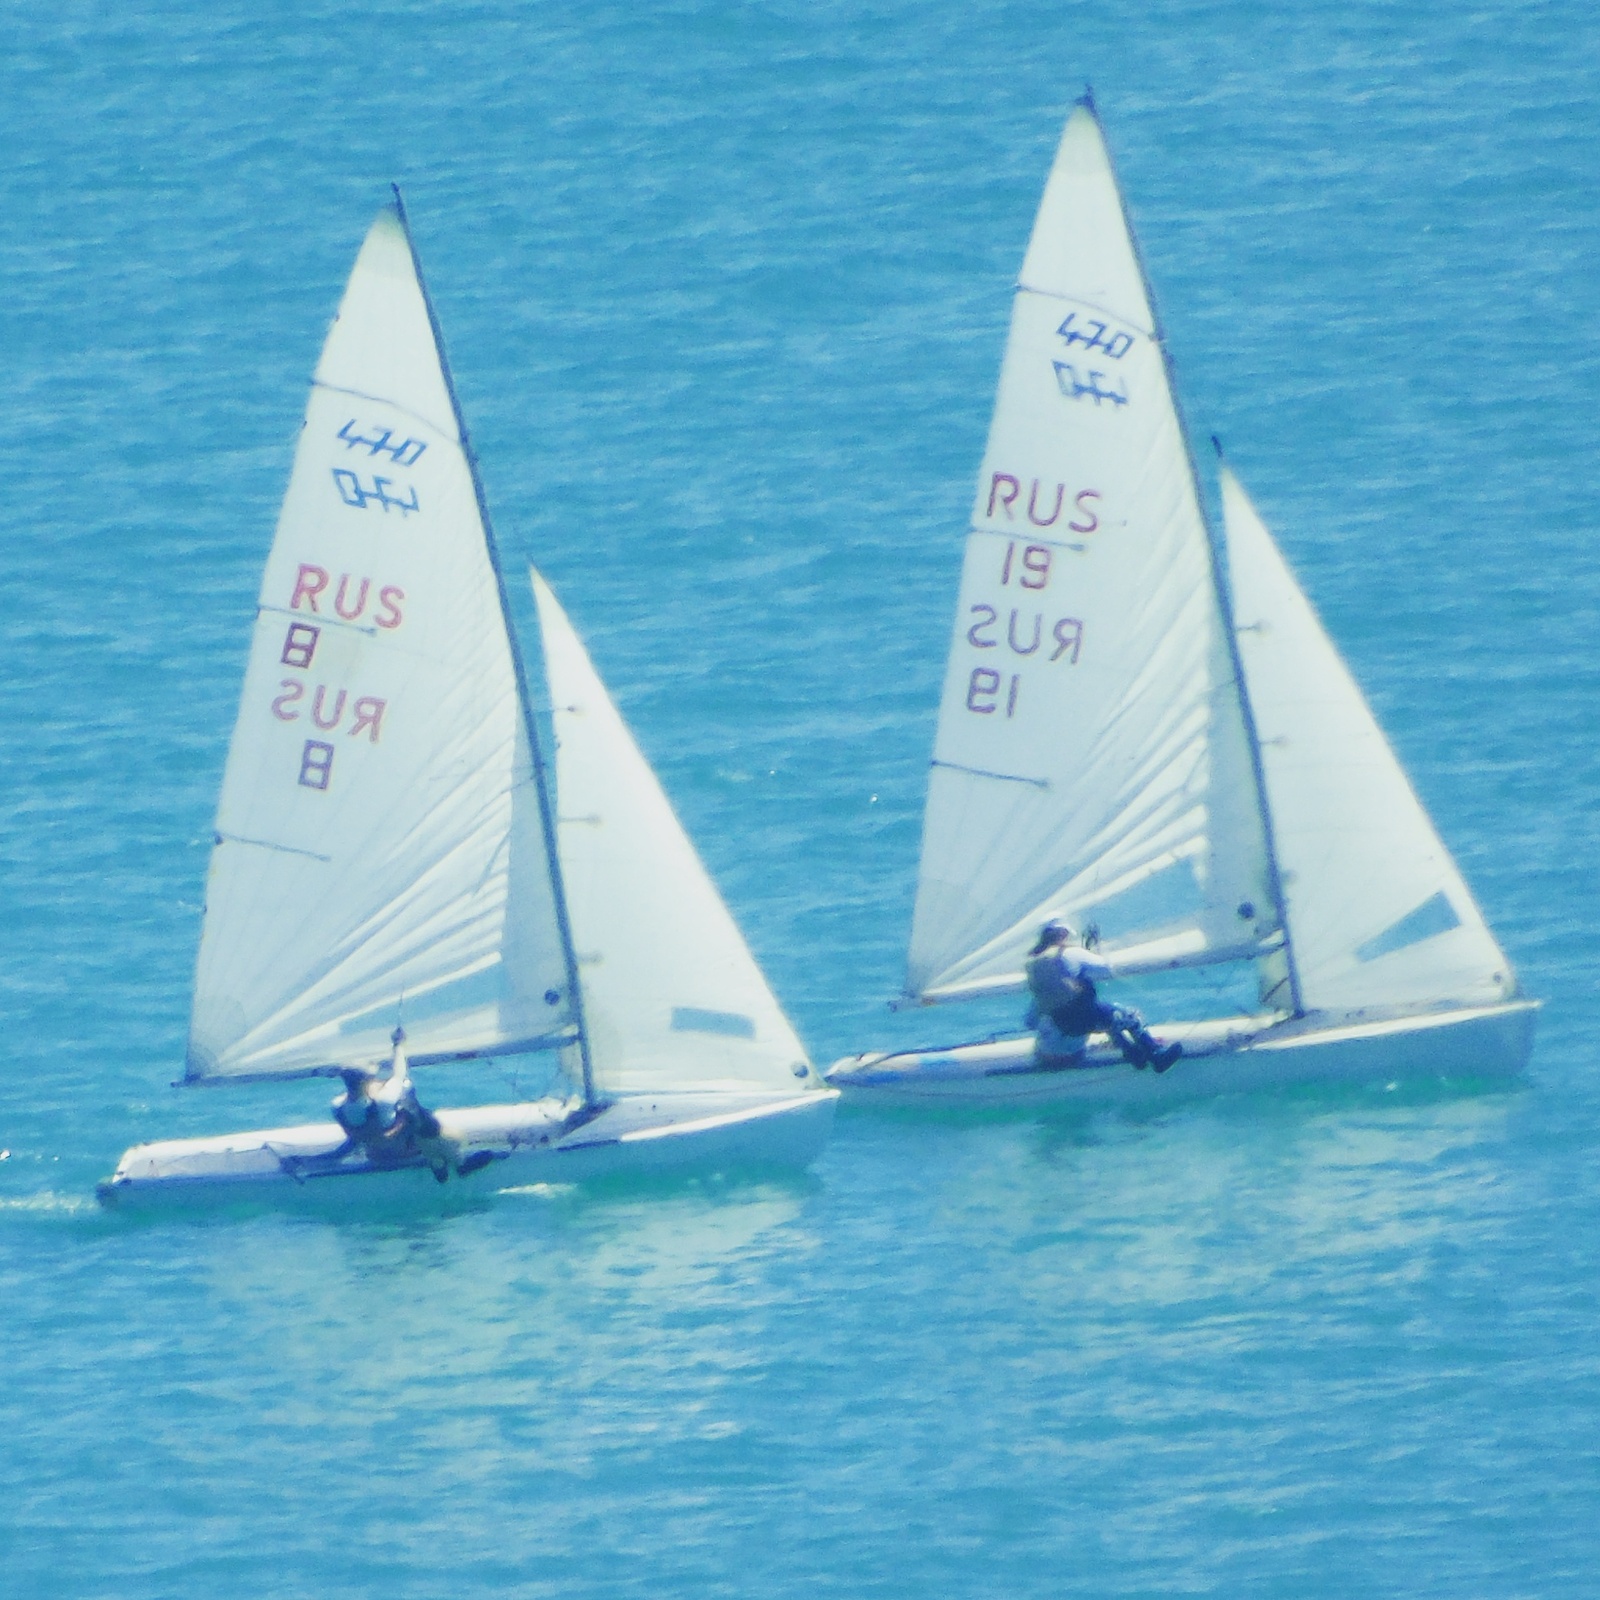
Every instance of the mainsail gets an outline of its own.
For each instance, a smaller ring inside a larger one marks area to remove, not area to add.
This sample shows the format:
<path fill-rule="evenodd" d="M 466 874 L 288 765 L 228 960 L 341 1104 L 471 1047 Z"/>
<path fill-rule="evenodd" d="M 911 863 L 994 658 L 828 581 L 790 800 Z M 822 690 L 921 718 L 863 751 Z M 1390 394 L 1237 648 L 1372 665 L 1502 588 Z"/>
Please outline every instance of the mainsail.
<path fill-rule="evenodd" d="M 608 696 L 570 622 L 546 583 L 535 571 L 532 580 L 540 621 L 556 739 L 555 765 L 561 863 L 583 991 L 584 1012 L 597 1086 L 602 1092 L 672 1087 L 795 1089 L 810 1075 L 807 1057 L 655 777 Z"/>
<path fill-rule="evenodd" d="M 1235 616 L 1245 674 L 1256 723 L 1302 1003 L 1308 1009 L 1343 1010 L 1363 1007 L 1501 1001 L 1516 993 L 1509 965 L 1351 676 L 1235 476 L 1224 467 L 1221 479 Z"/>
<path fill-rule="evenodd" d="M 559 1045 L 573 1038 L 576 1016 L 522 688 L 472 462 L 402 214 L 387 208 L 369 231 L 322 353 L 263 584 L 246 680 L 218 808 L 186 1068 L 190 1080 L 289 1077 L 382 1058 L 396 1023 L 405 1025 L 413 1060 Z"/>
<path fill-rule="evenodd" d="M 979 478 L 935 746 L 908 965 L 907 993 L 923 999 L 957 998 L 1020 984 L 1023 956 L 1044 919 L 1099 923 L 1106 953 L 1122 969 L 1252 956 L 1281 935 L 1262 815 L 1211 545 L 1152 307 L 1106 148 L 1092 106 L 1082 103 L 1068 119 L 1021 271 L 987 451 Z"/>

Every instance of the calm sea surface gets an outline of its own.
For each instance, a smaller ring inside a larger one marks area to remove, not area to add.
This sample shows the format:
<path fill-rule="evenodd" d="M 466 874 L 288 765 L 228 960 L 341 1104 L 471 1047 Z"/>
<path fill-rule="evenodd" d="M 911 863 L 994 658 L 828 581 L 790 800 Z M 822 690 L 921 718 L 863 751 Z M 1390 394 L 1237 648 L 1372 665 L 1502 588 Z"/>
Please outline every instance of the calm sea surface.
<path fill-rule="evenodd" d="M 1285 1596 L 1592 1596 L 1600 1557 L 1598 874 L 1600 660 L 1600 20 L 1590 4 L 909 4 L 579 5 L 71 0 L 10 6 L 0 78 L 0 1149 L 0 1589 L 21 1596 Z M 98 1213 L 91 1188 L 130 1141 L 313 1113 L 326 1087 L 176 1092 L 209 831 L 262 566 L 318 347 L 359 241 L 392 178 L 404 185 L 509 566 L 535 558 L 553 580 L 815 1056 L 959 1030 L 964 1018 L 888 1016 L 900 972 L 942 653 L 1015 272 L 1062 118 L 1092 80 L 1155 284 L 1195 433 L 1217 432 L 1354 667 L 1544 1017 L 1527 1081 L 1501 1092 L 1435 1089 L 1223 1101 L 1148 1119 L 914 1121 L 844 1113 L 825 1159 L 802 1181 L 510 1195 L 456 1215 L 348 1221 L 268 1215 L 137 1225 Z"/>

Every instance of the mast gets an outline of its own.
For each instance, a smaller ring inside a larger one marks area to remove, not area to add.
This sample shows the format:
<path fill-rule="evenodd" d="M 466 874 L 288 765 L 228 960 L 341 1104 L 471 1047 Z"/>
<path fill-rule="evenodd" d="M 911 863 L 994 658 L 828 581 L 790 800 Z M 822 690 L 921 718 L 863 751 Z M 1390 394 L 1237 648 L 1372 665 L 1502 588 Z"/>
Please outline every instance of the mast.
<path fill-rule="evenodd" d="M 1266 792 L 1265 775 L 1257 724 L 1239 649 L 1231 591 L 1224 578 L 1222 548 L 1210 513 L 1202 508 L 1212 555 L 1213 578 L 1224 620 L 1230 657 L 1247 738 L 1254 784 L 1263 828 L 1269 872 L 1269 883 L 1278 911 L 1294 1015 L 1304 1015 L 1302 991 L 1278 857 L 1272 810 Z M 1219 437 L 1210 436 L 1219 461 L 1225 459 Z"/>
<path fill-rule="evenodd" d="M 391 183 L 397 217 L 406 241 L 435 343 L 443 379 L 452 406 L 464 457 L 469 471 L 507 635 L 531 759 L 549 870 L 555 915 L 561 941 L 572 1010 L 578 1033 L 584 1105 L 593 1105 L 595 1098 L 593 1070 L 575 949 L 571 929 L 545 762 L 531 707 L 524 661 L 509 610 L 508 597 L 481 475 L 452 376 L 439 323 L 418 258 L 400 188 Z"/>
<path fill-rule="evenodd" d="M 1206 534 L 1213 588 L 1222 619 L 1229 661 L 1247 742 L 1257 809 L 1263 832 L 1269 884 L 1281 930 L 1294 1015 L 1303 1014 L 1300 986 L 1266 790 L 1258 734 L 1240 657 L 1231 600 L 1224 576 L 1221 545 L 1213 519 L 1201 492 L 1198 471 L 1159 308 L 1112 156 L 1094 101 L 1092 89 L 1088 85 L 1079 102 L 1088 112 L 1100 130 L 1127 234 L 1151 313 L 1154 341 L 1160 353 L 1188 469 L 1192 492 Z"/>

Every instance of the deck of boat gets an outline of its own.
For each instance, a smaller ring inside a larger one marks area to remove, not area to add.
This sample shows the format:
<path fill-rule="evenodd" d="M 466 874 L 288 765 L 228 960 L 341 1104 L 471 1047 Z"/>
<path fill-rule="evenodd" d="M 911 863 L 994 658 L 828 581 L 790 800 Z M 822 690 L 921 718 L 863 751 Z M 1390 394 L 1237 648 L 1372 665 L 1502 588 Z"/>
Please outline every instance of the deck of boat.
<path fill-rule="evenodd" d="M 576 1101 L 556 1099 L 438 1111 L 442 1132 L 456 1144 L 465 1174 L 451 1173 L 445 1183 L 489 1191 L 512 1184 L 574 1181 L 623 1174 L 766 1167 L 804 1167 L 820 1152 L 830 1128 L 837 1092 L 813 1089 L 791 1094 L 695 1090 L 620 1096 L 586 1114 Z M 438 1180 L 420 1156 L 392 1165 L 377 1165 L 357 1153 L 337 1162 L 328 1159 L 344 1140 L 335 1123 L 326 1122 L 140 1145 L 129 1149 L 97 1192 L 103 1203 L 119 1205 L 144 1199 L 358 1188 L 393 1190 L 431 1189 Z"/>
<path fill-rule="evenodd" d="M 837 1060 L 823 1076 L 854 1103 L 931 1104 L 1167 1103 L 1225 1093 L 1263 1090 L 1317 1082 L 1364 1082 L 1422 1075 L 1479 1079 L 1512 1076 L 1524 1069 L 1530 1052 L 1537 1002 L 1520 1000 L 1496 1005 L 1391 1013 L 1312 1014 L 1296 1018 L 1261 1014 L 1150 1027 L 1160 1042 L 1182 1041 L 1185 1055 L 1165 1074 L 1132 1068 L 1106 1042 L 1095 1043 L 1079 1065 L 1042 1067 L 1034 1054 L 1031 1034 L 937 1049 L 858 1055 Z"/>

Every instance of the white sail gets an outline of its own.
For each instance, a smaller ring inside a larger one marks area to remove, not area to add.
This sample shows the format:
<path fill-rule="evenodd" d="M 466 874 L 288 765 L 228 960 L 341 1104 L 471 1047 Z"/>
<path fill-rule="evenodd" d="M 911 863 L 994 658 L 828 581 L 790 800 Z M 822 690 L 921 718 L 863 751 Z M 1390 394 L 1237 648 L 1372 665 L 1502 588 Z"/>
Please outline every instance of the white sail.
<path fill-rule="evenodd" d="M 979 478 L 936 740 L 908 967 L 908 993 L 947 999 L 1019 982 L 1023 955 L 1042 921 L 1053 916 L 1100 924 L 1106 953 L 1123 969 L 1251 952 L 1277 932 L 1259 810 L 1230 650 L 1217 599 L 1211 548 L 1144 281 L 1098 122 L 1086 104 L 1068 120 L 1021 272 L 987 451 Z"/>
<path fill-rule="evenodd" d="M 1503 1000 L 1516 992 L 1512 971 L 1347 669 L 1234 475 L 1224 467 L 1222 486 L 1236 626 L 1256 724 L 1302 1004 L 1310 1011 Z"/>
<path fill-rule="evenodd" d="M 797 1089 L 808 1079 L 809 1061 L 647 763 L 601 683 L 579 639 L 548 586 L 536 571 L 531 577 L 541 623 L 557 748 L 555 760 L 560 858 L 583 992 L 584 1014 L 596 1082 L 601 1091 L 691 1087 Z"/>
<path fill-rule="evenodd" d="M 289 1076 L 382 1057 L 395 1024 L 404 1022 L 413 1060 L 553 1042 L 571 1034 L 572 1014 L 518 672 L 475 482 L 411 245 L 398 212 L 386 209 L 367 235 L 321 357 L 261 593 L 250 661 L 221 793 L 196 982 L 187 1070 L 191 1079 Z"/>

